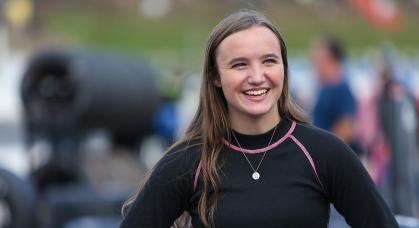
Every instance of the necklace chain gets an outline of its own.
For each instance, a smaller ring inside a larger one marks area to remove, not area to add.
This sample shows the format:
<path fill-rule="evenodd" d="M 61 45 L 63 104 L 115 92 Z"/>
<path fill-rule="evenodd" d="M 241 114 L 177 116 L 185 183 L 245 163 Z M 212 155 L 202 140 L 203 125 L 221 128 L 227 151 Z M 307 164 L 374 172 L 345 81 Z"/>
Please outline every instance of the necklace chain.
<path fill-rule="evenodd" d="M 258 172 L 260 166 L 265 157 L 267 150 L 263 153 L 263 155 L 256 168 L 257 169 L 255 169 L 250 161 L 246 155 L 243 151 L 241 151 L 243 155 L 249 164 L 251 168 L 254 172 L 252 176 L 255 180 L 259 179 L 260 175 Z M 267 147 L 269 147 L 271 144 L 273 137 L 274 136 L 277 129 L 277 125 L 276 125 L 270 139 Z M 232 133 L 232 134 L 235 140 L 239 147 L 243 150 L 243 149 L 238 140 L 233 130 Z"/>

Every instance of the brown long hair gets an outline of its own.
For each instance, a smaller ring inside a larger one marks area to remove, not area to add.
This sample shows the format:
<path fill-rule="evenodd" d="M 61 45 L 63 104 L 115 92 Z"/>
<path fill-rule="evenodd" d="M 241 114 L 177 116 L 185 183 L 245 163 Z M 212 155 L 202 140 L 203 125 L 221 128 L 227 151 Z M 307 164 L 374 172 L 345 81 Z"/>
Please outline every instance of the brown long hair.
<path fill-rule="evenodd" d="M 220 167 L 219 157 L 223 146 L 222 139 L 228 135 L 229 129 L 227 103 L 221 88 L 216 87 L 214 82 L 219 79 L 219 75 L 216 60 L 217 48 L 224 39 L 233 33 L 247 29 L 253 26 L 264 26 L 271 30 L 277 37 L 281 48 L 281 53 L 284 69 L 284 80 L 282 93 L 278 101 L 278 108 L 280 117 L 301 122 L 308 122 L 307 117 L 291 98 L 289 90 L 289 79 L 287 53 L 286 45 L 280 33 L 270 20 L 258 12 L 251 10 L 239 10 L 224 19 L 214 27 L 208 38 L 205 54 L 199 104 L 197 111 L 190 125 L 187 129 L 185 134 L 174 146 L 187 141 L 198 140 L 202 143 L 201 150 L 201 166 L 202 164 L 201 177 L 203 187 L 198 206 L 198 210 L 199 216 L 203 224 L 207 227 L 213 227 L 214 216 L 217 205 L 217 201 L 219 194 L 219 180 L 218 171 Z M 124 205 L 124 210 L 132 203 L 133 198 Z"/>

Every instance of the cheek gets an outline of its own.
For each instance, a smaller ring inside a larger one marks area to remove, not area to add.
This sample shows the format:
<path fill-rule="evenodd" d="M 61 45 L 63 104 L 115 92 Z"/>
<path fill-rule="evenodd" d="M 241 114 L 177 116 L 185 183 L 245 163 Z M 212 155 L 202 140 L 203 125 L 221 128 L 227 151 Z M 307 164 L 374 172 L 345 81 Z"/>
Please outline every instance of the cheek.
<path fill-rule="evenodd" d="M 272 69 L 271 73 L 269 74 L 271 75 L 270 79 L 273 84 L 281 89 L 284 81 L 284 71 L 282 67 L 277 67 L 279 68 Z"/>
<path fill-rule="evenodd" d="M 223 90 L 224 91 L 226 92 L 234 90 L 240 89 L 241 84 L 242 82 L 240 79 L 240 75 L 233 74 L 229 73 L 230 74 L 221 74 L 220 77 L 221 86 Z"/>

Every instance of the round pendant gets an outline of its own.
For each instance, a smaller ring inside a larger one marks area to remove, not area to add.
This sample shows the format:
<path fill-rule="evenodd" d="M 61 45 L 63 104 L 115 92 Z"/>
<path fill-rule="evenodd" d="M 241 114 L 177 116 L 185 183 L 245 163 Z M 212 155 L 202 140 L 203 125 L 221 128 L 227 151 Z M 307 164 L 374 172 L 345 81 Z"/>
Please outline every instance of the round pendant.
<path fill-rule="evenodd" d="M 254 172 L 252 175 L 252 177 L 254 180 L 258 180 L 260 178 L 260 174 L 258 172 Z"/>

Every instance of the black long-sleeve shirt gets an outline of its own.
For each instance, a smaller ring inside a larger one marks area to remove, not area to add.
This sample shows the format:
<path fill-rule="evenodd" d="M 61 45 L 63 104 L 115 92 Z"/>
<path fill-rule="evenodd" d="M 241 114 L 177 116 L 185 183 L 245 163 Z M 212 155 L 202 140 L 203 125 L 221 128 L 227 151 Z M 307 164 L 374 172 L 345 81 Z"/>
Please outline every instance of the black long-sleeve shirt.
<path fill-rule="evenodd" d="M 345 218 L 347 223 L 355 228 L 388 228 L 398 227 L 393 215 L 377 191 L 370 177 L 354 153 L 341 141 L 329 133 L 315 127 L 282 119 L 278 126 L 270 146 L 266 147 L 274 129 L 259 135 L 246 135 L 235 132 L 242 149 L 232 139 L 225 139 L 221 159 L 222 167 L 220 173 L 220 195 L 215 215 L 215 227 L 242 227 L 276 227 L 299 228 L 303 227 L 324 228 L 328 227 L 330 202 Z M 121 228 L 148 227 L 170 227 L 173 223 L 185 210 L 192 215 L 192 223 L 195 228 L 203 227 L 199 217 L 197 208 L 203 185 L 200 178 L 200 154 L 199 145 L 189 145 L 185 143 L 173 149 L 158 162 L 147 183 L 140 193 L 123 221 Z M 266 155 L 259 169 L 260 179 L 256 180 L 252 178 L 253 171 L 243 155 L 244 152 L 255 168 L 266 150 Z"/>

